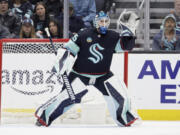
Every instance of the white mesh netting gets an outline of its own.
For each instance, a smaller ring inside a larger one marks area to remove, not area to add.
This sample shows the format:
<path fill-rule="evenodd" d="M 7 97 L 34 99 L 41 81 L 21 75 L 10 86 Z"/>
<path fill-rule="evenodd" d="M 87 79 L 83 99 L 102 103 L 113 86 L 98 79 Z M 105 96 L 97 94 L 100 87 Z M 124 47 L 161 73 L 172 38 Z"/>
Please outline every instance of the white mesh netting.
<path fill-rule="evenodd" d="M 3 53 L 53 53 L 53 51 L 52 47 L 49 42 L 23 42 L 7 42 L 3 43 Z M 55 49 L 57 49 L 63 46 L 63 43 L 54 42 L 56 43 L 54 43 Z"/>

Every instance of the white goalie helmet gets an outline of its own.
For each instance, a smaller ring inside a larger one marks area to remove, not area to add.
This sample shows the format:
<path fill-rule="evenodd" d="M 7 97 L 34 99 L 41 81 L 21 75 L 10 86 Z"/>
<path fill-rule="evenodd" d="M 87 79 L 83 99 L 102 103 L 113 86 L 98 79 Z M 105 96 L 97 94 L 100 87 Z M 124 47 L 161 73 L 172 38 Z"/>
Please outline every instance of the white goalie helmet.
<path fill-rule="evenodd" d="M 101 11 L 95 16 L 94 22 L 92 23 L 94 23 L 94 27 L 98 29 L 101 34 L 106 34 L 107 31 L 110 24 L 110 18 L 109 17 L 105 12 Z"/>

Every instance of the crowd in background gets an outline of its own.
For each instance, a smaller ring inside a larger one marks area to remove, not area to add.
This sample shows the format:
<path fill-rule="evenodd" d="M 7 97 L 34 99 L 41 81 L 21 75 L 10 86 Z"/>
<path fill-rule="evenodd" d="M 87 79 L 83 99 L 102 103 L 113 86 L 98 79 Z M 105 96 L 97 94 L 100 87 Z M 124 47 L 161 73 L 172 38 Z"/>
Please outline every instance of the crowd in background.
<path fill-rule="evenodd" d="M 164 50 L 168 51 L 175 50 L 180 50 L 180 0 L 174 0 L 174 10 L 169 14 L 165 17 L 160 28 L 160 32 L 155 35 L 153 39 L 152 50 Z"/>
<path fill-rule="evenodd" d="M 63 0 L 0 0 L 0 39 L 3 38 L 47 38 L 44 28 L 48 27 L 49 28 L 52 38 L 63 38 Z M 69 0 L 70 4 L 69 5 L 69 35 L 70 37 L 81 29 L 84 28 L 88 28 L 93 27 L 93 20 L 97 12 L 102 11 L 108 12 L 115 1 L 111 0 Z M 180 0 L 174 0 L 174 10 L 168 15 L 164 19 L 160 28 L 160 32 L 154 35 L 152 46 L 152 50 L 180 50 Z"/>
<path fill-rule="evenodd" d="M 63 0 L 0 0 L 0 38 L 47 38 L 44 28 L 48 27 L 53 38 L 63 38 Z M 103 10 L 107 12 L 112 4 L 113 0 L 85 0 L 87 1 L 81 0 L 70 0 L 69 9 L 69 33 L 70 37 L 81 29 L 86 28 L 92 27 L 94 18 L 97 12 Z"/>

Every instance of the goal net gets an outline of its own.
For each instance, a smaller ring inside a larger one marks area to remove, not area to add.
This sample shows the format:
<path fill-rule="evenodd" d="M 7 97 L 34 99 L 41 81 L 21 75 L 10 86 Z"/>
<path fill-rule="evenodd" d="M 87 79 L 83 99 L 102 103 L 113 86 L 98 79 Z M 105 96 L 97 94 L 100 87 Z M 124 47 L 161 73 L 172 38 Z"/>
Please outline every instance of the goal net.
<path fill-rule="evenodd" d="M 1 124 L 34 124 L 35 122 L 34 112 L 38 107 L 50 98 L 57 94 L 61 90 L 62 84 L 59 78 L 52 73 L 51 71 L 54 60 L 54 55 L 53 50 L 50 44 L 48 39 L 39 40 L 27 39 L 7 39 L 5 40 L 1 40 L 1 58 L 2 72 L 0 95 L 0 116 Z M 99 124 L 114 123 L 111 118 L 107 109 L 106 104 L 100 92 L 99 92 L 93 87 L 89 86 L 90 92 L 83 98 L 84 102 L 83 104 L 76 104 L 73 108 L 63 115 L 54 122 L 63 124 L 65 123 L 72 124 Z M 62 39 L 57 40 L 53 40 L 56 49 L 60 48 L 69 40 Z"/>

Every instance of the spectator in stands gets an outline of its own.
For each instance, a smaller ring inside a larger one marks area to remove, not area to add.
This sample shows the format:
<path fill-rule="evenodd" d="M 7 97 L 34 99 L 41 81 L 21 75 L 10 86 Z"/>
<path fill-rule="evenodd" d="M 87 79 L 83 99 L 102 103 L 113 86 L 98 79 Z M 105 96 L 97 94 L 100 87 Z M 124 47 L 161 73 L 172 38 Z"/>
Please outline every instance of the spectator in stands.
<path fill-rule="evenodd" d="M 29 18 L 22 20 L 22 23 L 20 33 L 19 38 L 36 38 L 35 29 L 34 30 L 33 20 Z"/>
<path fill-rule="evenodd" d="M 100 11 L 104 11 L 106 14 L 110 9 L 114 0 L 95 0 L 96 4 L 96 12 L 99 13 Z"/>
<path fill-rule="evenodd" d="M 9 7 L 8 0 L 0 0 L 0 24 L 1 24 L 7 28 L 11 34 L 12 39 L 13 38 L 19 35 L 19 32 L 21 23 L 19 18 L 8 9 Z"/>
<path fill-rule="evenodd" d="M 180 0 L 174 0 L 174 11 L 172 11 L 172 12 L 176 19 L 176 24 L 178 29 L 180 30 Z"/>
<path fill-rule="evenodd" d="M 180 36 L 179 38 L 180 33 L 176 28 L 176 20 L 174 16 L 175 15 L 169 14 L 171 15 L 166 16 L 164 20 L 163 21 L 162 26 L 164 27 L 162 27 L 160 32 L 154 36 L 152 48 L 152 50 L 169 50 L 167 51 L 174 50 L 180 50 Z"/>
<path fill-rule="evenodd" d="M 96 14 L 96 7 L 95 0 L 71 0 L 69 1 L 73 4 L 74 10 L 75 15 L 81 17 L 83 21 L 85 26 L 88 27 L 92 27 L 92 23 L 94 18 Z"/>
<path fill-rule="evenodd" d="M 81 17 L 76 16 L 74 13 L 74 8 L 72 4 L 70 2 L 69 5 L 69 29 L 71 34 L 69 35 L 78 33 L 79 30 L 85 27 L 83 20 L 82 21 Z M 58 20 L 63 23 L 63 12 L 59 14 L 61 15 L 59 17 L 58 15 Z"/>
<path fill-rule="evenodd" d="M 42 2 L 38 2 L 35 6 L 34 10 L 34 14 L 33 18 L 35 30 L 36 31 L 36 35 L 40 38 L 44 38 L 42 37 L 46 36 L 46 33 L 44 29 L 47 27 L 48 27 L 49 21 L 50 20 L 47 10 L 46 12 L 46 7 L 44 3 Z"/>
<path fill-rule="evenodd" d="M 9 6 L 12 10 L 12 12 L 18 16 L 21 20 L 25 17 L 25 18 L 29 18 L 32 17 L 33 11 L 33 7 L 31 3 L 29 1 L 25 0 L 11 0 L 11 4 Z"/>
<path fill-rule="evenodd" d="M 51 19 L 49 23 L 49 30 L 52 38 L 63 38 L 63 25 L 58 22 L 59 21 L 55 19 Z"/>
<path fill-rule="evenodd" d="M 48 13 L 50 17 L 55 17 L 59 16 L 60 12 L 62 12 L 63 5 L 61 1 L 59 0 L 43 0 L 44 4 L 45 3 L 47 10 Z"/>
<path fill-rule="evenodd" d="M 5 38 L 11 38 L 11 36 L 9 30 L 7 28 L 0 24 L 0 39 Z"/>

